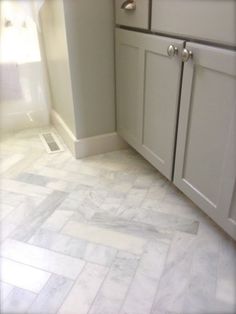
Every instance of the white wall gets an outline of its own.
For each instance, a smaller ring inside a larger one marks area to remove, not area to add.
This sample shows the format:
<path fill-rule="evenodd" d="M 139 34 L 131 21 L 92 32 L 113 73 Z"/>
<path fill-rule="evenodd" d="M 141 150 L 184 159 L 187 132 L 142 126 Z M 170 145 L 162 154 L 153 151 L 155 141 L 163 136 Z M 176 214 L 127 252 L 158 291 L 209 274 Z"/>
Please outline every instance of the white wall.
<path fill-rule="evenodd" d="M 63 0 L 46 0 L 40 12 L 40 17 L 46 56 L 47 59 L 48 71 L 50 82 L 52 101 L 52 108 L 56 111 L 66 124 L 76 137 L 76 132 L 74 107 L 71 84 L 71 78 L 69 64 L 69 59 L 67 47 L 67 41 L 65 29 L 64 11 L 63 4 Z"/>

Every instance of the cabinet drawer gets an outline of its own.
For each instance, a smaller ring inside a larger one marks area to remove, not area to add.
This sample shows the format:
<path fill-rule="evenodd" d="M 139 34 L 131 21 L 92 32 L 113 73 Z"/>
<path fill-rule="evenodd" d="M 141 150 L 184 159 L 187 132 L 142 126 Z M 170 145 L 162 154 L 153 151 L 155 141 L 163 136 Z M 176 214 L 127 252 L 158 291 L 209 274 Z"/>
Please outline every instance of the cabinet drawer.
<path fill-rule="evenodd" d="M 236 45 L 236 30 L 235 26 L 236 16 L 236 0 L 187 0 L 152 0 L 152 23 L 151 27 L 153 31 L 175 35 L 179 35 L 195 39 L 197 39 L 234 46 Z"/>
<path fill-rule="evenodd" d="M 146 29 L 148 29 L 149 23 L 149 0 L 134 0 L 133 3 L 135 7 L 133 10 L 128 10 L 124 8 L 125 6 L 125 1 L 128 5 L 128 2 L 133 2 L 130 0 L 131 1 L 119 0 L 115 0 L 116 22 L 116 24 L 132 27 Z"/>

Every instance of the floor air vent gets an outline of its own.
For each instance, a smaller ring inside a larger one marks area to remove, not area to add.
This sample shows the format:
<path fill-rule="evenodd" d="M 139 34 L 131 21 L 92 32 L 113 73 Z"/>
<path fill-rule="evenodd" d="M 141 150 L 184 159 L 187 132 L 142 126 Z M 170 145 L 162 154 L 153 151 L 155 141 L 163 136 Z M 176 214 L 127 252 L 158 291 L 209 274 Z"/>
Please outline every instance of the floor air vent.
<path fill-rule="evenodd" d="M 64 151 L 64 150 L 57 137 L 54 133 L 50 132 L 46 133 L 43 133 L 39 134 L 40 137 L 48 153 L 55 153 L 59 152 Z"/>

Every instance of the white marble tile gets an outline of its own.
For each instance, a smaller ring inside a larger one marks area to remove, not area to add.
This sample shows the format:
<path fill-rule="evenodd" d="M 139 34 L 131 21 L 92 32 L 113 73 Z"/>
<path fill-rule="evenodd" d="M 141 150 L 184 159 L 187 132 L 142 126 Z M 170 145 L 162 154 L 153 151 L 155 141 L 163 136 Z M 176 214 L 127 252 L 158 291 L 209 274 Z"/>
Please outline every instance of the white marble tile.
<path fill-rule="evenodd" d="M 138 261 L 138 257 L 127 253 L 119 252 L 118 256 L 112 265 L 110 270 L 96 298 L 89 312 L 91 314 L 105 314 L 118 313 L 127 292 L 130 284 L 135 273 Z"/>
<path fill-rule="evenodd" d="M 11 206 L 17 206 L 24 202 L 27 197 L 26 196 L 26 195 L 21 194 L 3 190 L 1 188 L 0 193 L 0 197 L 2 202 Z"/>
<path fill-rule="evenodd" d="M 87 261 L 90 262 L 105 266 L 110 266 L 116 256 L 117 250 L 111 247 L 108 247 L 92 243 L 88 243 L 85 253 L 83 258 Z"/>
<path fill-rule="evenodd" d="M 7 179 L 2 179 L 1 182 L 1 189 L 11 192 L 24 194 L 30 196 L 43 196 L 47 195 L 51 193 L 51 190 L 47 188 L 39 186 L 36 186 L 32 184 L 20 182 L 15 180 Z"/>
<path fill-rule="evenodd" d="M 47 272 L 19 263 L 9 260 L 5 258 L 0 258 L 1 270 L 1 280 L 11 285 L 21 288 L 29 290 L 33 292 L 38 293 L 42 288 L 45 284 L 49 278 L 51 274 Z"/>
<path fill-rule="evenodd" d="M 94 186 L 98 181 L 98 178 L 94 178 L 94 176 L 87 175 L 73 172 L 69 172 L 65 170 L 59 169 L 54 169 L 50 167 L 41 167 L 38 171 L 38 173 L 44 176 L 46 176 L 58 179 L 59 180 L 63 180 L 70 182 L 74 182 L 78 184 L 82 184 L 90 186 Z"/>
<path fill-rule="evenodd" d="M 85 197 L 79 201 L 78 199 L 75 199 L 71 197 L 71 192 L 69 196 L 69 197 L 66 198 L 57 208 L 57 210 L 61 210 L 66 211 L 66 210 L 73 211 L 75 212 L 79 210 L 80 206 L 80 205 L 84 199 Z"/>
<path fill-rule="evenodd" d="M 225 235 L 222 239 L 220 243 L 219 259 L 218 264 L 218 275 L 216 293 L 216 298 L 220 301 L 226 303 L 231 304 L 235 306 L 235 314 L 236 312 L 236 256 L 236 245 L 234 241 Z"/>
<path fill-rule="evenodd" d="M 188 310 L 189 313 L 199 313 L 204 312 L 207 308 L 209 312 L 213 312 L 214 314 L 214 309 L 210 307 L 209 299 L 214 301 L 215 297 L 217 278 L 217 269 L 218 261 L 219 245 L 218 240 L 203 236 L 203 237 L 199 236 L 195 241 L 194 250 L 192 253 L 192 261 L 191 272 L 189 280 L 188 289 L 186 292 L 186 295 L 184 305 L 184 311 Z"/>
<path fill-rule="evenodd" d="M 147 193 L 147 189 L 140 189 L 132 188 L 128 193 L 122 204 L 122 206 L 139 207 L 142 202 L 144 199 Z"/>
<path fill-rule="evenodd" d="M 1 301 L 0 303 L 3 302 L 13 289 L 15 287 L 7 283 L 0 281 L 0 301 Z"/>
<path fill-rule="evenodd" d="M 30 308 L 28 312 L 34 314 L 52 314 L 57 313 L 58 310 L 62 304 L 64 300 L 68 294 L 73 285 L 73 281 L 63 277 L 56 275 L 52 275 L 44 287 L 39 294 L 35 299 Z"/>
<path fill-rule="evenodd" d="M 169 246 L 167 243 L 159 241 L 151 241 L 147 246 L 138 266 L 137 270 L 134 277 L 128 292 L 127 296 L 120 312 L 120 314 L 139 314 L 150 313 L 151 309 L 159 282 L 161 276 L 165 265 L 168 250 Z"/>
<path fill-rule="evenodd" d="M 7 204 L 1 203 L 0 206 L 0 221 L 1 221 L 9 214 L 14 210 L 14 206 L 9 205 Z"/>
<path fill-rule="evenodd" d="M 50 182 L 50 178 L 45 176 L 41 176 L 41 175 L 28 172 L 22 172 L 16 176 L 15 179 L 15 180 L 31 184 L 38 186 L 36 185 L 42 186 L 46 186 L 47 183 Z"/>
<path fill-rule="evenodd" d="M 7 314 L 12 313 L 10 314 L 20 313 L 18 314 L 26 313 L 35 298 L 36 294 L 32 292 L 18 288 L 14 288 L 13 290 L 7 298 L 3 303 L 1 309 L 1 313 L 3 314 Z"/>
<path fill-rule="evenodd" d="M 58 313 L 61 314 L 87 314 L 97 294 L 99 289 L 103 282 L 108 271 L 108 268 L 98 265 L 87 263 L 77 280 L 68 296 L 60 309 Z"/>
<path fill-rule="evenodd" d="M 27 244 L 11 239 L 6 239 L 2 245 L 1 252 L 2 256 L 34 267 L 66 277 L 70 279 L 76 279 L 81 270 L 85 263 L 81 260 L 64 255 L 42 248 Z"/>
<path fill-rule="evenodd" d="M 62 230 L 62 233 L 92 242 L 104 245 L 113 247 L 119 250 L 124 250 L 136 254 L 141 254 L 143 250 L 146 240 L 140 237 L 137 237 L 130 235 L 102 228 L 97 227 L 92 225 L 74 222 L 75 221 L 69 221 Z"/>
<path fill-rule="evenodd" d="M 12 236 L 14 239 L 22 241 L 28 241 L 31 237 L 44 222 L 53 212 L 61 203 L 65 198 L 67 195 L 67 193 L 59 191 L 54 191 L 49 195 L 37 206 L 33 207 L 33 211 L 31 208 L 30 214 L 26 216 L 26 218 L 22 224 L 15 230 Z"/>
<path fill-rule="evenodd" d="M 60 231 L 60 230 L 66 223 L 73 214 L 73 212 L 72 211 L 56 210 L 55 210 L 49 218 L 42 224 L 42 228 L 44 228 L 53 231 Z"/>
<path fill-rule="evenodd" d="M 46 187 L 51 189 L 54 190 L 69 192 L 73 191 L 76 187 L 77 185 L 78 184 L 74 182 L 70 182 L 63 180 L 52 180 L 45 185 Z"/>
<path fill-rule="evenodd" d="M 205 308 L 211 314 L 235 314 L 235 257 L 233 247 L 220 229 L 215 226 L 201 211 L 136 152 L 130 149 L 89 157 L 82 160 L 75 160 L 67 149 L 63 153 L 51 155 L 46 153 L 38 136 L 39 129 L 22 131 L 4 138 L 1 150 L 1 161 L 5 161 L 4 177 L 8 187 L 1 191 L 1 201 L 7 206 L 3 212 L 2 229 L 2 241 L 8 237 L 36 245 L 37 252 L 33 250 L 19 249 L 9 253 L 27 263 L 31 262 L 34 267 L 7 260 L 15 266 L 8 266 L 12 275 L 7 272 L 10 286 L 18 283 L 18 287 L 41 293 L 36 308 L 41 311 L 43 303 L 48 311 L 54 312 L 53 306 L 64 300 L 67 284 L 60 281 L 63 289 L 57 289 L 57 280 L 49 280 L 48 284 L 42 274 L 50 276 L 48 272 L 36 268 L 42 266 L 53 271 L 56 264 L 55 254 L 63 257 L 63 262 L 59 257 L 57 271 L 63 274 L 70 264 L 64 257 L 78 258 L 94 264 L 90 267 L 112 268 L 107 277 L 101 275 L 102 271 L 85 271 L 83 277 L 81 272 L 77 278 L 84 278 L 78 288 L 81 299 L 74 292 L 71 307 L 68 302 L 65 314 L 78 308 L 82 311 L 88 312 L 92 304 L 91 314 L 111 314 L 120 313 L 148 314 L 154 297 L 152 312 L 156 314 L 206 314 Z M 73 216 L 68 213 L 72 222 L 65 225 L 66 234 L 52 231 L 41 227 L 44 223 L 52 226 L 52 230 L 59 230 L 58 225 L 63 225 L 64 218 L 57 211 L 73 212 Z M 113 259 L 118 249 L 139 253 L 141 260 L 131 255 L 122 258 L 118 252 L 118 259 Z M 170 245 L 168 256 L 161 275 L 161 267 L 164 255 L 160 249 Z M 163 245 L 151 247 L 154 241 Z M 71 282 L 70 278 L 64 278 L 67 282 Z M 214 251 L 220 245 L 219 252 Z M 33 275 L 25 276 L 26 272 Z M 219 263 L 216 269 L 216 259 Z M 15 209 L 10 212 L 11 206 Z"/>
<path fill-rule="evenodd" d="M 153 225 L 159 230 L 176 231 L 174 230 L 195 234 L 198 232 L 199 222 L 196 220 L 191 219 L 184 217 L 173 215 L 167 214 L 159 211 L 153 210 L 148 209 L 148 210 L 141 208 L 138 212 L 134 219 L 134 221 L 144 222 L 145 223 Z"/>
<path fill-rule="evenodd" d="M 190 234 L 177 232 L 170 246 L 168 254 L 166 263 L 160 281 L 154 303 L 152 309 L 151 313 L 154 314 L 158 313 L 162 311 L 171 311 L 179 313 L 182 313 L 184 306 L 184 301 L 190 278 L 190 275 L 195 241 L 196 237 Z"/>
<path fill-rule="evenodd" d="M 16 230 L 17 226 L 17 225 L 13 223 L 10 223 L 3 221 L 0 224 L 0 242 L 4 241 L 7 237 L 8 237 Z"/>
<path fill-rule="evenodd" d="M 48 249 L 67 255 L 78 258 L 84 258 L 85 253 L 87 245 L 88 245 L 87 241 L 81 240 L 77 238 L 73 238 L 66 235 L 57 233 L 49 230 L 43 229 L 39 229 L 32 237 L 29 241 L 29 243 L 34 245 Z"/>
<path fill-rule="evenodd" d="M 3 173 L 9 169 L 23 159 L 26 156 L 23 154 L 13 154 L 13 155 L 7 158 L 2 161 L 1 162 L 0 173 Z"/>

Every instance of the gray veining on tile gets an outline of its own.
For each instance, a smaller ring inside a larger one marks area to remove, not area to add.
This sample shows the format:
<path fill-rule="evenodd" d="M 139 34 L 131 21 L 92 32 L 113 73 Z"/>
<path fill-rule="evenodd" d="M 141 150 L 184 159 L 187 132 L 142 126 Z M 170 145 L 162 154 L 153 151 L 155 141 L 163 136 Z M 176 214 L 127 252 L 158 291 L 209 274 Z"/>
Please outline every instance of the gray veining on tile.
<path fill-rule="evenodd" d="M 32 237 L 29 241 L 30 244 L 33 244 L 40 247 L 48 249 L 67 255 L 78 258 L 83 258 L 85 254 L 86 248 L 88 243 L 86 241 L 68 236 L 63 234 L 59 234 L 55 232 L 49 230 L 43 229 L 39 229 Z"/>
<path fill-rule="evenodd" d="M 36 295 L 33 293 L 29 291 L 18 288 L 14 288 L 10 294 L 3 303 L 2 305 L 1 312 L 3 314 L 9 314 L 9 313 L 13 314 L 17 313 L 21 314 L 26 312 L 32 303 Z"/>
<path fill-rule="evenodd" d="M 236 311 L 236 298 L 235 300 L 236 290 L 235 282 L 236 274 L 236 268 L 232 261 L 236 261 L 236 245 L 234 241 L 226 236 L 223 236 L 220 242 L 220 248 L 218 266 L 218 273 L 216 293 L 216 298 L 222 302 L 230 304 L 232 308 Z"/>
<path fill-rule="evenodd" d="M 186 233 L 182 233 L 178 232 L 174 238 L 170 246 L 166 262 L 160 281 L 157 291 L 156 297 L 152 309 L 152 314 L 156 314 L 159 311 L 171 311 L 182 312 L 184 305 L 185 295 L 187 291 L 189 283 L 190 278 L 190 274 L 192 262 L 192 254 L 194 250 L 194 244 L 195 236 Z"/>
<path fill-rule="evenodd" d="M 110 270 L 89 312 L 91 314 L 105 314 L 118 313 L 126 294 L 129 286 L 135 273 L 138 262 L 137 256 L 128 253 L 120 252 L 112 265 Z"/>
<path fill-rule="evenodd" d="M 47 183 L 50 182 L 50 178 L 48 178 L 48 177 L 36 174 L 23 172 L 23 173 L 18 174 L 15 178 L 15 180 L 31 184 L 42 186 L 46 186 Z"/>
<path fill-rule="evenodd" d="M 71 211 L 55 210 L 47 219 L 42 225 L 41 227 L 46 229 L 59 232 L 69 219 L 73 214 L 73 212 Z"/>
<path fill-rule="evenodd" d="M 112 263 L 116 255 L 117 251 L 117 250 L 111 247 L 107 247 L 102 245 L 100 245 L 93 243 L 88 243 L 85 253 L 83 258 L 87 261 L 101 265 L 106 266 L 110 266 Z"/>
<path fill-rule="evenodd" d="M 95 243 L 113 247 L 119 250 L 125 250 L 132 253 L 137 254 L 141 254 L 143 250 L 146 240 L 141 237 L 139 237 L 114 231 L 88 224 L 75 222 L 76 221 L 71 221 L 64 226 L 63 230 L 62 228 L 62 233 L 92 242 L 96 242 Z"/>
<path fill-rule="evenodd" d="M 59 311 L 59 314 L 87 314 L 97 294 L 100 287 L 103 282 L 108 271 L 108 268 L 101 266 L 87 263 L 74 285 L 72 289 Z"/>
<path fill-rule="evenodd" d="M 135 221 L 139 221 L 156 226 L 159 230 L 174 230 L 181 231 L 189 233 L 196 234 L 198 230 L 199 222 L 195 220 L 179 216 L 174 215 L 170 215 L 162 212 L 151 210 L 140 210 L 136 217 L 134 219 Z"/>
<path fill-rule="evenodd" d="M 138 266 L 136 273 L 129 289 L 128 294 L 125 300 L 124 304 L 120 313 L 125 314 L 137 314 L 150 313 L 151 309 L 162 272 L 163 272 L 169 246 L 167 243 L 159 241 L 151 241 L 147 246 Z"/>
<path fill-rule="evenodd" d="M 60 313 L 125 314 L 213 314 L 236 314 L 236 283 L 234 279 L 236 272 L 236 248 L 234 243 L 198 208 L 136 152 L 131 149 L 122 150 L 75 160 L 67 149 L 59 154 L 47 154 L 39 138 L 37 133 L 52 130 L 50 128 L 26 130 L 5 136 L 1 140 L 1 150 L 0 163 L 5 163 L 5 168 L 1 175 L 2 182 L 0 199 L 2 203 L 1 230 L 2 255 L 7 257 L 1 257 L 5 297 L 8 301 L 9 308 L 15 303 L 19 302 L 19 307 L 26 314 L 31 294 L 35 294 L 34 304 L 27 313 L 32 314 L 42 312 L 56 313 L 59 309 Z M 26 289 L 25 294 L 13 289 L 15 287 Z M 16 291 L 12 296 L 13 303 L 8 298 L 12 291 Z"/>
<path fill-rule="evenodd" d="M 50 195 L 37 206 L 36 206 L 34 210 L 27 218 L 24 223 L 15 230 L 13 235 L 12 236 L 14 239 L 22 241 L 26 241 L 30 239 L 33 234 L 54 211 L 57 207 L 65 198 L 67 194 L 63 192 L 57 191 L 53 191 Z"/>
<path fill-rule="evenodd" d="M 48 281 L 47 283 L 34 301 L 30 308 L 28 312 L 32 314 L 53 314 L 57 312 L 72 287 L 73 283 L 73 281 L 58 275 L 52 275 Z"/>

